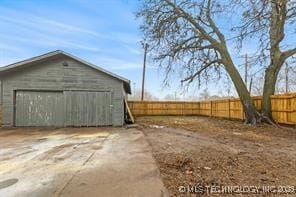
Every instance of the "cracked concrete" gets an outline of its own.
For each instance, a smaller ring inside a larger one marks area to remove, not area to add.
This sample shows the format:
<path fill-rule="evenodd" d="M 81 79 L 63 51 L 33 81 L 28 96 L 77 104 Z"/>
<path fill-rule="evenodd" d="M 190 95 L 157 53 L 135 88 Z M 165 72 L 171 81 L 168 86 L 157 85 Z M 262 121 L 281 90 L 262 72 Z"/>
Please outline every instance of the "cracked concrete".
<path fill-rule="evenodd" d="M 167 191 L 163 184 L 159 174 L 159 170 L 152 156 L 151 149 L 142 132 L 135 129 L 111 128 L 67 128 L 65 129 L 30 129 L 0 130 L 0 187 L 0 196 L 74 196 L 133 196 L 137 197 L 142 196 L 168 196 Z"/>

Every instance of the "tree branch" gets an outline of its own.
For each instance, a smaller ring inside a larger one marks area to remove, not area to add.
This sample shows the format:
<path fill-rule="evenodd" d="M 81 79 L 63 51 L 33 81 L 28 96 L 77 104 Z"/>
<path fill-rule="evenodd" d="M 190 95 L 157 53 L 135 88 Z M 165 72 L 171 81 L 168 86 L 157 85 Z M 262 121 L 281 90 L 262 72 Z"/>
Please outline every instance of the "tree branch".
<path fill-rule="evenodd" d="M 211 0 L 208 0 L 207 7 L 206 16 L 209 22 L 210 26 L 216 34 L 221 42 L 225 43 L 225 38 L 224 36 L 218 28 L 213 20 L 212 21 L 211 14 Z"/>
<path fill-rule="evenodd" d="M 192 75 L 182 80 L 181 79 L 181 83 L 186 82 L 190 83 L 199 75 L 205 70 L 214 64 L 217 63 L 219 64 L 223 62 L 222 61 L 221 59 L 216 59 L 218 60 L 214 60 L 207 63 L 199 70 Z"/>
<path fill-rule="evenodd" d="M 179 15 L 185 19 L 194 27 L 195 31 L 197 30 L 197 33 L 200 33 L 204 38 L 208 40 L 211 44 L 216 45 L 218 44 L 217 40 L 216 40 L 207 33 L 209 32 L 207 32 L 197 23 L 193 17 L 181 8 L 177 6 L 169 0 L 164 0 L 167 4 L 173 8 Z"/>
<path fill-rule="evenodd" d="M 282 56 L 284 60 L 285 60 L 292 56 L 296 54 L 296 48 L 294 48 L 289 50 L 288 50 L 282 53 Z"/>

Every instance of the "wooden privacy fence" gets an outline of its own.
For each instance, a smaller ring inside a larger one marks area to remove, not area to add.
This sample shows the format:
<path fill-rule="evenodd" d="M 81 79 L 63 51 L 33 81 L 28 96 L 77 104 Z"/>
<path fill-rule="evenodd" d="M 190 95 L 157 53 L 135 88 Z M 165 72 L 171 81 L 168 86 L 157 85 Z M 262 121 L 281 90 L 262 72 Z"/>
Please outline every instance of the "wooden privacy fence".
<path fill-rule="evenodd" d="M 129 101 L 128 104 L 133 115 L 137 117 L 138 116 L 168 115 L 190 116 L 191 115 L 201 115 L 213 117 L 218 117 L 234 119 L 244 119 L 244 114 L 242 105 L 239 99 L 223 99 L 225 100 L 203 101 L 199 102 L 175 101 Z M 274 120 L 280 123 L 287 124 L 296 125 L 296 94 L 289 94 L 285 95 L 275 95 L 271 97 L 272 107 L 272 112 Z M 261 97 L 253 97 L 253 100 L 256 107 L 259 111 L 261 108 Z"/>

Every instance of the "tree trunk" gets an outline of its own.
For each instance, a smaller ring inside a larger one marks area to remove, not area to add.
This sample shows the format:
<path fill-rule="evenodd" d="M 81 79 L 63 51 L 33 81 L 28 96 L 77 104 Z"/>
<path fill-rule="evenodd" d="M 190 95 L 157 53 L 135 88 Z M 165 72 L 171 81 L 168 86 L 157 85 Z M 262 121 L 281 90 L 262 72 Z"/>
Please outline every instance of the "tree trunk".
<path fill-rule="evenodd" d="M 245 123 L 248 124 L 255 124 L 261 122 L 261 119 L 256 109 L 252 99 L 248 90 L 243 80 L 242 79 L 240 74 L 233 63 L 228 53 L 224 53 L 223 58 L 224 60 L 224 64 L 225 68 L 229 75 L 234 85 L 239 96 L 241 102 L 243 106 L 245 117 Z"/>
<path fill-rule="evenodd" d="M 284 31 L 284 27 L 286 18 L 287 10 L 287 0 L 282 0 L 280 1 L 271 1 L 271 7 L 272 7 L 270 19 L 270 28 L 269 32 L 270 46 L 270 60 L 271 60 L 270 64 L 266 70 L 265 75 L 263 92 L 262 103 L 262 108 L 261 113 L 264 119 L 270 119 L 267 121 L 273 121 L 271 107 L 271 95 L 273 95 L 275 91 L 275 87 L 278 75 L 279 72 L 285 60 L 283 53 L 280 49 L 280 44 L 284 37 L 285 36 Z"/>
<path fill-rule="evenodd" d="M 231 73 L 230 76 L 238 93 L 240 100 L 243 106 L 245 117 L 245 123 L 250 124 L 255 124 L 261 121 L 254 104 L 252 99 L 247 89 L 245 84 L 241 78 L 241 77 L 237 70 L 235 69 L 232 70 L 231 68 L 226 69 L 228 70 L 228 73 Z M 231 70 L 230 72 L 229 69 Z"/>
<path fill-rule="evenodd" d="M 271 98 L 270 98 L 275 92 L 275 87 L 277 79 L 278 73 L 279 73 L 279 69 L 277 69 L 273 66 L 269 66 L 266 70 L 265 72 L 265 76 L 263 92 L 262 103 L 262 108 L 261 113 L 264 117 L 268 118 L 273 121 L 271 103 Z"/>

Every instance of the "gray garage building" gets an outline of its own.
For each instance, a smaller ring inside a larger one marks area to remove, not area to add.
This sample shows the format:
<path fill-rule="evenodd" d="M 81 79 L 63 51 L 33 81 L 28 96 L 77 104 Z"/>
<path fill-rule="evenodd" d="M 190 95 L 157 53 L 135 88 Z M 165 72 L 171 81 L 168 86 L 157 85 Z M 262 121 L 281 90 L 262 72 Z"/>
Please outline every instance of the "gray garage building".
<path fill-rule="evenodd" d="M 23 61 L 19 62 L 0 68 L 0 103 L 2 107 L 2 126 L 105 126 L 110 125 L 119 126 L 124 124 L 125 111 L 124 100 L 128 94 L 131 94 L 130 81 L 65 52 L 58 50 Z"/>

